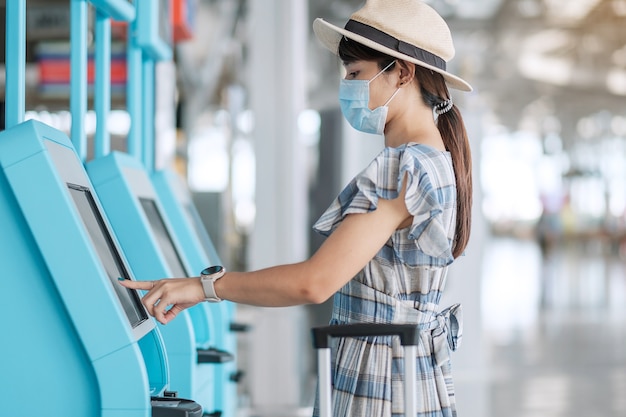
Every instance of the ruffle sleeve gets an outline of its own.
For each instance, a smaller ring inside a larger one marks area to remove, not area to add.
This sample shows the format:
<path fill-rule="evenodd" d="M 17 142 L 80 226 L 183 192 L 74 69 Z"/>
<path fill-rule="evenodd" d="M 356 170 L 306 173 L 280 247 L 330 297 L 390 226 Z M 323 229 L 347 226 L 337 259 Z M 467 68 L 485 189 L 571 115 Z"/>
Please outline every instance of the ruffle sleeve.
<path fill-rule="evenodd" d="M 399 257 L 406 263 L 410 265 L 420 265 L 443 266 L 450 264 L 454 259 L 452 252 L 452 247 L 455 228 L 456 188 L 451 162 L 445 153 L 439 153 L 428 159 L 417 157 L 409 150 L 402 155 L 399 172 L 398 188 L 405 177 L 407 182 L 407 191 L 405 197 L 405 203 L 409 212 L 413 217 L 413 221 L 406 235 L 406 241 L 402 233 L 397 239 L 394 235 L 394 249 Z"/>
<path fill-rule="evenodd" d="M 413 266 L 425 265 L 434 266 L 444 266 L 450 264 L 453 260 L 451 249 L 454 227 L 454 212 L 456 197 L 454 175 L 448 154 L 424 146 L 410 146 L 398 148 L 386 148 L 358 175 L 346 186 L 314 225 L 314 230 L 326 236 L 330 235 L 348 214 L 357 213 L 366 213 L 376 209 L 379 198 L 390 199 L 396 198 L 405 177 L 407 182 L 406 205 L 409 212 L 414 218 L 410 227 L 395 232 L 391 237 L 395 254 L 403 263 Z"/>
<path fill-rule="evenodd" d="M 377 207 L 379 197 L 374 180 L 368 175 L 369 167 L 350 182 L 341 192 L 331 205 L 313 226 L 314 230 L 326 236 L 330 235 L 348 214 L 361 213 L 366 213 L 375 210 Z M 375 159 L 370 166 L 377 164 Z"/>

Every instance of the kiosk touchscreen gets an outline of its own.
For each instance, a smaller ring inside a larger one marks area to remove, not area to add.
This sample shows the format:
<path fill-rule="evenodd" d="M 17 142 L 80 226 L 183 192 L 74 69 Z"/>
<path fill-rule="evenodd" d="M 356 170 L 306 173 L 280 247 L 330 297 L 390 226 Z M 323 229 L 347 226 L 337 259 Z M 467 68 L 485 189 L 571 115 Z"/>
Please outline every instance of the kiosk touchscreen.
<path fill-rule="evenodd" d="M 163 215 L 163 211 L 147 174 L 139 161 L 127 154 L 116 152 L 112 152 L 106 156 L 89 162 L 86 167 L 94 186 L 137 278 L 148 280 L 188 276 L 192 275 L 184 252 L 179 250 L 180 245 L 175 233 L 169 233 L 172 229 Z M 200 402 L 207 413 L 222 413 L 216 406 L 215 389 L 224 382 L 216 380 L 216 363 L 232 360 L 232 355 L 212 348 L 208 348 L 198 341 L 195 335 L 195 328 L 211 331 L 215 323 L 207 320 L 207 315 L 203 312 L 205 302 L 180 313 L 176 319 L 164 326 L 159 325 L 164 338 L 170 360 L 175 359 L 170 352 L 170 345 L 182 353 L 184 348 L 188 358 L 186 363 L 170 366 L 172 383 L 176 383 L 182 396 L 189 396 Z M 180 333 L 185 326 L 188 335 L 184 338 L 176 334 L 170 329 L 177 325 Z"/>
<path fill-rule="evenodd" d="M 181 257 L 180 253 L 190 254 L 186 251 L 179 251 L 175 245 L 174 239 L 169 230 L 175 231 L 176 236 L 180 236 L 180 231 L 173 224 L 168 222 L 171 226 L 167 227 L 163 214 L 169 219 L 166 209 L 160 210 L 157 206 L 156 201 L 157 195 L 150 198 L 139 197 L 139 202 L 148 221 L 150 228 L 165 259 L 170 268 L 173 277 L 179 277 L 190 276 L 186 263 Z M 204 303 L 193 307 L 189 311 L 193 321 L 196 340 L 196 344 L 199 348 L 206 349 L 217 346 L 221 346 L 220 341 L 223 328 L 222 312 L 217 304 Z M 187 239 L 183 238 L 178 240 L 181 244 Z"/>
<path fill-rule="evenodd" d="M 42 123 L 29 120 L 0 133 L 0 221 L 4 228 L 0 241 L 0 264 L 3 274 L 0 284 L 8 313 L 19 312 L 6 318 L 3 325 L 3 341 L 0 345 L 0 387 L 7 399 L 2 406 L 2 415 L 91 416 L 114 417 L 201 416 L 200 404 L 180 398 L 171 398 L 166 352 L 159 330 L 148 316 L 136 292 L 121 287 L 117 282 L 118 277 L 133 279 L 101 208 L 79 158 L 66 135 Z"/>
<path fill-rule="evenodd" d="M 113 287 L 132 328 L 136 328 L 142 323 L 148 320 L 148 314 L 142 306 L 137 292 L 129 290 L 116 283 L 118 277 L 125 279 L 131 279 L 115 247 L 98 210 L 94 199 L 88 187 L 69 183 L 67 185 L 71 196 L 76 206 L 105 270 L 106 274 L 113 284 Z"/>
<path fill-rule="evenodd" d="M 157 242 L 174 277 L 184 277 L 188 275 L 184 268 L 182 259 L 173 244 L 172 237 L 169 233 L 159 210 L 156 205 L 155 200 L 143 197 L 138 199 L 148 220 L 151 229 Z"/>
<path fill-rule="evenodd" d="M 193 201 L 190 191 L 185 181 L 176 173 L 170 170 L 164 169 L 153 172 L 151 176 L 152 182 L 164 209 L 164 214 L 176 232 L 186 255 L 194 271 L 201 271 L 205 266 L 222 264 L 219 256 Z M 248 327 L 234 322 L 235 304 L 227 301 L 219 303 L 205 303 L 205 307 L 210 309 L 212 315 L 217 318 L 219 322 L 215 329 L 215 345 L 236 355 L 237 349 L 237 337 L 235 331 L 246 331 Z M 225 416 L 235 415 L 237 407 L 237 383 L 241 374 L 237 368 L 237 360 L 218 365 L 224 383 L 217 386 L 216 395 Z"/>
<path fill-rule="evenodd" d="M 193 307 L 190 311 L 195 332 L 197 345 L 206 354 L 205 361 L 213 363 L 232 362 L 232 354 L 223 351 L 220 356 L 210 360 L 210 355 L 220 355 L 220 350 L 216 348 L 223 345 L 223 335 L 226 331 L 226 324 L 222 318 L 228 313 L 220 308 L 222 304 L 204 303 Z M 180 253 L 188 254 L 188 252 L 180 251 L 175 245 L 175 240 L 168 230 L 173 230 L 174 234 L 180 236 L 179 230 L 171 227 L 167 227 L 165 218 L 169 218 L 165 209 L 159 209 L 155 199 L 151 198 L 140 197 L 139 201 L 155 238 L 174 277 L 192 276 L 181 257 Z"/>

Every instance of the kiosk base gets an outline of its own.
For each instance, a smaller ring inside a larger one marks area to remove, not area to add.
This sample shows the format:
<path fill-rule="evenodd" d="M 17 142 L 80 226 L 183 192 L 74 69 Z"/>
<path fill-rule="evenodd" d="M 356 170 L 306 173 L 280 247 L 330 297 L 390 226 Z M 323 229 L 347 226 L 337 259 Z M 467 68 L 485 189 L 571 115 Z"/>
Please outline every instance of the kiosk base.
<path fill-rule="evenodd" d="M 202 417 L 203 413 L 202 406 L 194 401 L 175 397 L 151 397 L 152 417 Z"/>

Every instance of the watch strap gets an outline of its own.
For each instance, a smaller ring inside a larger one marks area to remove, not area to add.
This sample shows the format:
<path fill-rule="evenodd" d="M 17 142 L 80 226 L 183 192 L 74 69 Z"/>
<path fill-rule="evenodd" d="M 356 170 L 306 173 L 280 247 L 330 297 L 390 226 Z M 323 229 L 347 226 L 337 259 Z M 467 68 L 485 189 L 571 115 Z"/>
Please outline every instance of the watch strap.
<path fill-rule="evenodd" d="M 214 267 L 210 267 L 202 271 L 200 278 L 201 278 L 201 283 L 203 287 L 203 291 L 205 296 L 205 301 L 212 302 L 219 302 L 223 300 L 219 297 L 218 297 L 215 291 L 214 283 L 219 279 L 225 274 L 225 270 L 223 267 L 219 267 L 216 271 Z"/>

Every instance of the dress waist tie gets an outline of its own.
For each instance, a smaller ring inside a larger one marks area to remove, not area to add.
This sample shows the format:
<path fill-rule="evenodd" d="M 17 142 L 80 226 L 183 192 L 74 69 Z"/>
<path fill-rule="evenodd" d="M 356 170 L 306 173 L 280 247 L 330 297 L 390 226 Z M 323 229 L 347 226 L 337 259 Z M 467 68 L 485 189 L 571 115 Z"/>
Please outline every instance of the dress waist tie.
<path fill-rule="evenodd" d="M 420 325 L 420 331 L 427 330 L 431 330 L 432 348 L 437 366 L 441 366 L 447 362 L 450 358 L 449 351 L 456 351 L 460 344 L 462 337 L 462 305 L 457 303 L 452 305 L 435 315 L 435 319 L 427 323 Z"/>
<path fill-rule="evenodd" d="M 430 333 L 432 351 L 437 365 L 442 367 L 450 358 L 449 351 L 456 351 L 462 339 L 463 322 L 462 305 L 457 303 L 450 306 L 438 313 L 423 311 L 414 308 L 414 301 L 398 299 L 352 279 L 340 292 L 335 295 L 333 319 L 340 323 L 368 322 L 373 323 L 418 324 L 421 334 Z M 366 304 L 372 306 L 368 314 L 362 314 L 354 304 L 356 301 L 362 310 Z"/>

